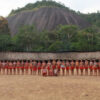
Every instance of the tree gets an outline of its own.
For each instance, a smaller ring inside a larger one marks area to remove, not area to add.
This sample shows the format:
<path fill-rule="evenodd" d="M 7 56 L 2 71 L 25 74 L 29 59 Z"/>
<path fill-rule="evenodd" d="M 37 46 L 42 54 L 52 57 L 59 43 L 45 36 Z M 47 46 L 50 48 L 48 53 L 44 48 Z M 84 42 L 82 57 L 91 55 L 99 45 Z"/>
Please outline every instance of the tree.
<path fill-rule="evenodd" d="M 61 42 L 62 40 L 63 46 L 62 51 L 70 51 L 71 49 L 71 42 L 74 41 L 77 34 L 78 28 L 76 26 L 72 25 L 62 25 L 64 26 L 61 25 L 58 31 L 58 37 Z"/>
<path fill-rule="evenodd" d="M 14 38 L 15 38 L 15 42 L 18 47 L 16 47 L 20 50 L 25 51 L 34 51 L 34 49 L 36 46 L 38 42 L 38 35 L 36 30 L 34 26 L 25 26 L 21 28 L 19 32 Z"/>
<path fill-rule="evenodd" d="M 0 51 L 10 51 L 11 49 L 11 36 L 9 35 L 4 34 L 0 34 Z"/>

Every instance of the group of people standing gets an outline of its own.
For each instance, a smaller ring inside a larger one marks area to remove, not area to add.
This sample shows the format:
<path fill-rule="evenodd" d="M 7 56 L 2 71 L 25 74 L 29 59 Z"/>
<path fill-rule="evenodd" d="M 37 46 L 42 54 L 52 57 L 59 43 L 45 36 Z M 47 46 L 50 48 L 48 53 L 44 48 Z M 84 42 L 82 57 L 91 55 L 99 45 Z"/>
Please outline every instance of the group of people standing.
<path fill-rule="evenodd" d="M 95 76 L 100 75 L 100 61 L 94 60 L 56 60 L 40 61 L 31 60 L 29 61 L 22 61 L 24 60 L 20 61 L 19 60 L 17 61 L 0 61 L 0 74 L 14 75 L 18 74 L 16 75 L 22 75 L 26 74 L 27 76 L 27 74 L 34 75 L 52 76 L 67 75 L 97 75 Z"/>

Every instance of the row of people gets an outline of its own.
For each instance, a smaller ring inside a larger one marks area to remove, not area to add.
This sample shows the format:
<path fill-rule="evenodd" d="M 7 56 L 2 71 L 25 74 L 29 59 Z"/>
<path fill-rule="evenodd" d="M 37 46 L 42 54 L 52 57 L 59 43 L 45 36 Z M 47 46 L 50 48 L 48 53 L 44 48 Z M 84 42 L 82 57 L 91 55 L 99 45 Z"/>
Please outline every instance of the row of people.
<path fill-rule="evenodd" d="M 19 73 L 24 74 L 32 74 L 36 75 L 34 74 L 38 73 L 38 75 L 42 75 L 41 74 L 45 76 L 45 75 L 49 75 L 51 76 L 56 75 L 60 75 L 62 72 L 62 75 L 66 75 L 65 74 L 69 75 L 69 71 L 71 74 L 72 75 L 76 74 L 79 75 L 79 72 L 82 76 L 84 72 L 86 76 L 87 75 L 100 75 L 100 61 L 92 60 L 75 60 L 77 61 L 72 60 L 68 61 L 70 60 L 63 61 L 59 60 L 55 61 L 57 60 L 47 61 L 35 61 L 29 60 L 31 61 L 0 61 L 0 75 L 1 73 L 6 74 L 21 74 Z"/>

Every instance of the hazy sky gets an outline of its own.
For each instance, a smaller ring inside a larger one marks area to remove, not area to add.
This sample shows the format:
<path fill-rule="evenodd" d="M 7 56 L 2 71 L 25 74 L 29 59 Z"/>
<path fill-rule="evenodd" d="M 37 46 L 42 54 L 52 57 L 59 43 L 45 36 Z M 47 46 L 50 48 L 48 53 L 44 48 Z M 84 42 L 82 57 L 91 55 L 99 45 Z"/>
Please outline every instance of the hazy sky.
<path fill-rule="evenodd" d="M 89 13 L 94 12 L 98 11 L 96 10 L 100 11 L 100 0 L 56 0 L 54 1 L 60 2 L 64 4 L 68 7 L 69 7 L 74 10 L 84 12 L 82 13 L 86 13 L 91 12 Z M 5 16 L 7 16 L 9 14 L 12 9 L 16 9 L 16 8 L 25 6 L 27 3 L 33 3 L 37 1 L 42 1 L 40 0 L 0 0 L 0 15 Z"/>

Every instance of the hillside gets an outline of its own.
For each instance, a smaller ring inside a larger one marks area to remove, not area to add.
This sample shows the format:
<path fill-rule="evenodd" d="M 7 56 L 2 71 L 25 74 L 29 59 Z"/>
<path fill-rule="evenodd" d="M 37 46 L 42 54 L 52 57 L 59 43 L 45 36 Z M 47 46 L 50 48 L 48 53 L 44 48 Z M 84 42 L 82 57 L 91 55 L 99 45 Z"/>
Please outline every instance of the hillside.
<path fill-rule="evenodd" d="M 0 36 L 1 38 L 0 51 L 12 51 L 19 52 L 17 51 L 24 52 L 34 52 L 32 51 L 39 52 L 55 52 L 74 51 L 100 51 L 100 19 L 100 13 L 87 14 L 83 14 L 79 12 L 76 12 L 66 7 L 60 3 L 56 3 L 58 2 L 47 0 L 49 1 L 43 0 L 43 1 L 39 1 L 33 4 L 28 4 L 24 7 L 23 8 L 19 8 L 16 10 L 12 10 L 12 11 L 7 18 L 6 22 L 6 24 L 8 20 L 8 25 L 10 30 L 11 37 L 7 35 L 6 36 L 4 35 Z M 6 29 L 6 33 L 10 32 L 7 30 Z"/>
<path fill-rule="evenodd" d="M 0 16 L 0 34 L 9 34 L 8 23 L 6 19 L 4 17 Z"/>
<path fill-rule="evenodd" d="M 41 0 L 43 1 L 38 1 L 35 3 L 30 3 L 25 6 L 26 7 L 15 9 L 17 10 L 12 10 L 10 14 L 8 15 L 10 16 L 18 14 L 19 12 L 26 11 L 35 10 L 42 7 L 55 7 L 64 8 L 69 11 L 69 10 L 72 11 L 72 10 L 71 10 L 67 7 L 64 6 L 64 4 L 61 4 L 57 2 L 50 0 Z M 73 11 L 73 12 L 74 12 L 75 11 Z"/>
<path fill-rule="evenodd" d="M 51 6 L 40 7 L 34 10 L 30 9 L 29 11 L 29 9 L 25 11 L 26 10 L 22 10 L 22 9 L 26 9 L 27 7 L 26 5 L 26 7 L 19 10 L 19 11 L 17 10 L 10 14 L 11 15 L 7 18 L 9 27 L 12 35 L 17 34 L 20 28 L 21 27 L 27 25 L 35 25 L 35 26 L 38 31 L 49 30 L 49 31 L 53 30 L 59 25 L 76 25 L 80 27 L 80 28 L 84 28 L 90 25 L 89 23 L 82 18 L 76 13 L 75 12 L 63 7 L 59 7 L 55 5 L 55 7 L 54 7 L 50 5 Z"/>

